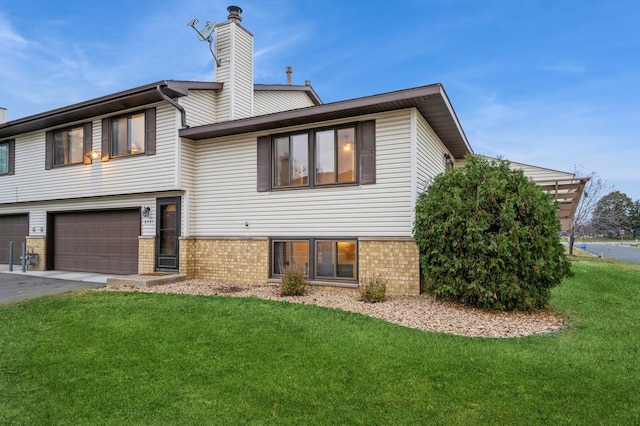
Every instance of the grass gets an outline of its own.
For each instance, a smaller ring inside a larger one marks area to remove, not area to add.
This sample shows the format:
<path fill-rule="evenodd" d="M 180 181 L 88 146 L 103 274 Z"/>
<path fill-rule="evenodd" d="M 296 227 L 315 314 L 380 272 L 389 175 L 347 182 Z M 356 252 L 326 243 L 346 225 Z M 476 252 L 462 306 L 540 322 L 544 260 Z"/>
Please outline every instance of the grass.
<path fill-rule="evenodd" d="M 0 306 L 0 424 L 448 424 L 640 424 L 640 265 L 601 259 L 574 258 L 575 276 L 553 291 L 552 306 L 568 319 L 569 326 L 557 334 L 511 339 L 468 338 L 413 330 L 356 314 L 312 306 L 252 299 L 102 292 L 81 292 Z"/>

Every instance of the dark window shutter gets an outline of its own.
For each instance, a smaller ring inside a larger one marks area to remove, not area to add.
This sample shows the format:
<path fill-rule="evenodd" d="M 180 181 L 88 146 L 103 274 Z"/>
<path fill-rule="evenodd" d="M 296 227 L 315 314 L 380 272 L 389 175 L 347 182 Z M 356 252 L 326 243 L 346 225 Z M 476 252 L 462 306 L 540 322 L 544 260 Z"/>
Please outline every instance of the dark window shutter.
<path fill-rule="evenodd" d="M 268 192 L 271 188 L 271 138 L 267 136 L 257 138 L 257 192 Z"/>
<path fill-rule="evenodd" d="M 156 108 L 150 108 L 145 111 L 145 128 L 146 132 L 145 149 L 145 155 L 156 155 Z"/>
<path fill-rule="evenodd" d="M 111 121 L 108 117 L 102 120 L 102 126 L 101 157 L 101 161 L 106 162 L 104 161 L 109 161 L 110 157 L 110 149 L 111 125 Z"/>
<path fill-rule="evenodd" d="M 45 169 L 47 170 L 52 169 L 53 165 L 53 157 L 54 135 L 54 131 L 48 131 L 45 135 L 45 142 L 46 146 L 45 149 Z"/>
<path fill-rule="evenodd" d="M 8 143 L 9 156 L 8 173 L 10 175 L 14 175 L 15 173 L 15 140 L 9 140 Z"/>
<path fill-rule="evenodd" d="M 83 152 L 84 164 L 92 164 L 91 150 L 92 152 L 92 123 L 85 123 L 83 126 Z"/>
<path fill-rule="evenodd" d="M 375 120 L 370 121 L 361 122 L 360 131 L 360 152 L 359 156 L 360 164 L 360 184 L 375 184 L 376 180 L 376 152 L 375 129 Z"/>

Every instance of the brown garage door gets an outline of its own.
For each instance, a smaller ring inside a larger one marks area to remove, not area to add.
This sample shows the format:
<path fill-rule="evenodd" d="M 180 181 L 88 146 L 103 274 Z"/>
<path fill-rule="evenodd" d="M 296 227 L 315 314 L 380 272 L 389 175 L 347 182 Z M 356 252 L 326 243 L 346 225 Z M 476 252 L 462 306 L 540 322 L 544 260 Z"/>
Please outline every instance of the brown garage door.
<path fill-rule="evenodd" d="M 14 265 L 20 264 L 21 246 L 29 232 L 29 224 L 28 215 L 24 214 L 22 215 L 12 215 L 0 216 L 0 264 L 7 264 L 9 261 L 9 242 L 13 240 L 13 261 Z"/>
<path fill-rule="evenodd" d="M 136 274 L 138 269 L 138 237 L 140 233 L 140 214 L 138 209 L 126 210 L 64 213 L 53 215 L 53 251 L 53 268 L 57 270 L 121 274 Z"/>

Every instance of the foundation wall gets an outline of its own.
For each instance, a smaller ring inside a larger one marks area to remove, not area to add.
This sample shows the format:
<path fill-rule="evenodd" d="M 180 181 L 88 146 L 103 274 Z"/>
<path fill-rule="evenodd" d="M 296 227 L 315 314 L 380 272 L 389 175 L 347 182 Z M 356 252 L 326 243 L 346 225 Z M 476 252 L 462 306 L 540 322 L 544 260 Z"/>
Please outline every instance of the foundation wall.
<path fill-rule="evenodd" d="M 249 284 L 265 284 L 269 277 L 269 241 L 265 238 L 243 239 L 185 238 L 180 240 L 180 273 L 187 275 L 187 279 L 208 279 L 229 282 Z M 420 293 L 419 251 L 417 246 L 412 239 L 359 239 L 359 279 L 362 283 L 367 277 L 376 275 L 387 280 L 387 295 L 412 295 Z"/>
<path fill-rule="evenodd" d="M 376 275 L 387 280 L 387 295 L 414 295 L 420 293 L 419 251 L 413 239 L 399 240 L 383 239 L 379 240 L 369 239 L 364 240 L 359 239 L 359 281 L 364 282 L 367 277 Z"/>
<path fill-rule="evenodd" d="M 186 271 L 188 278 L 190 270 L 193 278 L 202 279 L 210 279 L 228 282 L 251 284 L 263 284 L 267 282 L 269 273 L 269 244 L 268 239 L 200 239 L 192 240 L 193 250 L 189 253 L 184 254 L 185 260 L 184 270 L 181 262 L 181 272 Z M 185 251 L 189 252 L 191 250 L 183 250 L 181 245 L 181 260 Z"/>

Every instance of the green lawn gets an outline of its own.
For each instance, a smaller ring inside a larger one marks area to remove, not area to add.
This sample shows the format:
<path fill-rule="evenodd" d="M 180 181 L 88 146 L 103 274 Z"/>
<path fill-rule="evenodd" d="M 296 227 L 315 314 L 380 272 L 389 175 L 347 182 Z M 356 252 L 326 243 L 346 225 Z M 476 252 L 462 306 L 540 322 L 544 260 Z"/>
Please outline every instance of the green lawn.
<path fill-rule="evenodd" d="M 237 298 L 103 292 L 81 292 L 0 306 L 0 424 L 340 424 L 640 424 L 640 266 L 600 259 L 577 258 L 573 264 L 576 275 L 553 292 L 552 306 L 568 318 L 569 328 L 552 335 L 510 339 L 468 338 L 413 330 L 356 314 L 305 305 Z"/>

